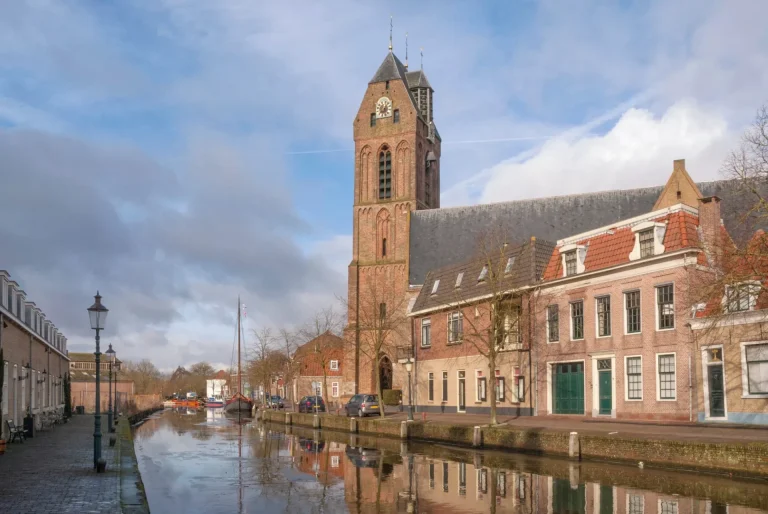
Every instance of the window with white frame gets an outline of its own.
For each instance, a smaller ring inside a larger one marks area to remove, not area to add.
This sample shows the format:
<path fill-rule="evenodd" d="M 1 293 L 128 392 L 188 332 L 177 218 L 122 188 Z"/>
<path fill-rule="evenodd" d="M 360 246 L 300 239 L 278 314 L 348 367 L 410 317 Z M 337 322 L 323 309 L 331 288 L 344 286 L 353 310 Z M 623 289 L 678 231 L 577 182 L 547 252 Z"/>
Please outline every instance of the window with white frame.
<path fill-rule="evenodd" d="M 421 326 L 421 347 L 431 347 L 431 319 L 427 318 L 428 319 L 422 319 Z"/>
<path fill-rule="evenodd" d="M 458 311 L 448 314 L 448 344 L 461 343 L 463 336 L 463 316 L 461 312 Z"/>
<path fill-rule="evenodd" d="M 556 305 L 547 305 L 547 341 L 554 343 L 560 339 L 560 307 Z"/>
<path fill-rule="evenodd" d="M 455 284 L 455 288 L 459 288 L 461 285 L 462 280 L 463 278 L 464 272 L 461 272 L 457 274 L 457 276 Z"/>
<path fill-rule="evenodd" d="M 570 303 L 571 313 L 571 340 L 579 340 L 584 338 L 583 302 L 582 300 Z"/>
<path fill-rule="evenodd" d="M 511 306 L 508 312 L 504 314 L 503 325 L 503 331 L 504 335 L 502 339 L 502 346 L 496 349 L 500 351 L 520 349 L 522 341 L 521 336 L 521 332 L 519 327 L 521 312 L 520 306 Z"/>
<path fill-rule="evenodd" d="M 655 244 L 654 229 L 652 228 L 644 230 L 638 232 L 640 251 L 640 257 L 642 258 L 649 257 L 654 255 L 654 248 Z"/>
<path fill-rule="evenodd" d="M 500 376 L 499 377 L 499 372 L 497 369 L 495 380 L 495 393 L 497 402 L 501 402 L 505 401 L 505 378 Z"/>
<path fill-rule="evenodd" d="M 486 402 L 487 386 L 487 379 L 483 375 L 483 371 L 479 370 L 476 370 L 476 401 L 481 402 Z"/>
<path fill-rule="evenodd" d="M 676 379 L 675 358 L 675 354 L 661 354 L 657 356 L 658 384 L 659 399 L 664 400 L 676 400 Z"/>
<path fill-rule="evenodd" d="M 339 383 L 337 382 L 332 382 L 332 397 L 338 397 L 339 395 Z"/>
<path fill-rule="evenodd" d="M 443 370 L 442 375 L 442 402 L 447 402 L 448 400 L 448 372 Z"/>
<path fill-rule="evenodd" d="M 515 386 L 515 395 L 514 402 L 519 403 L 525 401 L 525 380 L 524 376 L 519 375 L 515 377 L 516 388 Z"/>
<path fill-rule="evenodd" d="M 483 494 L 487 494 L 488 490 L 488 470 L 484 468 L 477 470 L 477 481 L 479 492 Z"/>
<path fill-rule="evenodd" d="M 674 292 L 672 283 L 656 287 L 657 295 L 658 317 L 658 329 L 661 330 L 674 328 Z"/>
<path fill-rule="evenodd" d="M 459 467 L 458 471 L 459 479 L 459 494 L 463 497 L 466 493 L 466 485 L 467 481 L 466 476 L 466 463 L 462 462 L 459 462 L 458 467 Z"/>
<path fill-rule="evenodd" d="M 433 403 L 434 399 L 434 373 L 429 371 L 428 376 L 428 401 Z"/>
<path fill-rule="evenodd" d="M 322 396 L 322 382 L 318 381 L 312 381 L 312 391 L 313 395 Z"/>
<path fill-rule="evenodd" d="M 330 370 L 334 371 L 338 371 L 339 367 L 339 361 L 337 360 L 331 360 L 330 363 Z"/>
<path fill-rule="evenodd" d="M 626 331 L 627 334 L 639 333 L 641 330 L 641 322 L 640 291 L 630 291 L 624 293 L 625 299 L 625 309 Z"/>
<path fill-rule="evenodd" d="M 642 400 L 642 357 L 640 356 L 626 357 L 627 391 L 627 398 L 630 400 Z"/>
<path fill-rule="evenodd" d="M 515 257 L 513 256 L 514 257 L 509 257 L 505 266 L 505 274 L 507 274 L 511 272 L 515 262 Z"/>
<path fill-rule="evenodd" d="M 760 343 L 758 344 L 744 344 L 743 347 L 746 377 L 747 394 L 768 394 L 768 343 Z"/>
<path fill-rule="evenodd" d="M 571 276 L 577 274 L 577 260 L 576 249 L 565 253 L 565 272 L 566 276 Z"/>
<path fill-rule="evenodd" d="M 478 277 L 478 282 L 484 281 L 487 277 L 488 272 L 488 268 L 487 265 L 484 265 Z"/>
<path fill-rule="evenodd" d="M 596 299 L 597 328 L 598 336 L 603 337 L 611 335 L 611 317 L 610 296 L 602 296 Z"/>
<path fill-rule="evenodd" d="M 644 496 L 641 494 L 629 494 L 627 500 L 628 506 L 627 510 L 628 514 L 644 514 Z"/>
<path fill-rule="evenodd" d="M 757 299 L 760 289 L 759 285 L 747 283 L 732 285 L 725 287 L 725 307 L 727 312 L 737 312 L 750 310 L 755 307 Z"/>
<path fill-rule="evenodd" d="M 497 490 L 496 492 L 497 496 L 502 497 L 502 498 L 506 497 L 506 472 L 500 471 L 497 474 Z"/>
<path fill-rule="evenodd" d="M 338 455 L 335 455 L 331 456 L 331 467 L 334 468 L 338 468 L 340 463 L 340 458 Z"/>
<path fill-rule="evenodd" d="M 443 490 L 444 492 L 448 492 L 449 488 L 449 463 L 447 462 L 443 462 Z"/>
<path fill-rule="evenodd" d="M 435 467 L 434 462 L 430 462 L 429 465 L 429 483 L 430 489 L 434 489 L 435 475 Z"/>
<path fill-rule="evenodd" d="M 676 501 L 663 500 L 659 500 L 659 506 L 658 510 L 659 514 L 678 514 L 678 502 Z"/>

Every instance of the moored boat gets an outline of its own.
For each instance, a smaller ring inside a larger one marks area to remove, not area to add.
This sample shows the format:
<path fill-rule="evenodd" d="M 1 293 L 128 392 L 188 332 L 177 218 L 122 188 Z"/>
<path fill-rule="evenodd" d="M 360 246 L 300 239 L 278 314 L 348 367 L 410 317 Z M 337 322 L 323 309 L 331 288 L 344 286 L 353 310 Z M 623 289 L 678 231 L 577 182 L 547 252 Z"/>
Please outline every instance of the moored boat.
<path fill-rule="evenodd" d="M 241 310 L 242 306 L 238 297 L 237 335 L 237 343 L 238 365 L 237 370 L 238 388 L 236 393 L 230 399 L 226 401 L 223 409 L 224 413 L 237 413 L 239 418 L 244 413 L 250 415 L 253 405 L 252 400 L 248 398 L 241 393 L 242 389 L 241 356 Z"/>
<path fill-rule="evenodd" d="M 211 397 L 206 400 L 205 407 L 208 408 L 220 408 L 225 406 L 225 402 L 221 399 Z"/>

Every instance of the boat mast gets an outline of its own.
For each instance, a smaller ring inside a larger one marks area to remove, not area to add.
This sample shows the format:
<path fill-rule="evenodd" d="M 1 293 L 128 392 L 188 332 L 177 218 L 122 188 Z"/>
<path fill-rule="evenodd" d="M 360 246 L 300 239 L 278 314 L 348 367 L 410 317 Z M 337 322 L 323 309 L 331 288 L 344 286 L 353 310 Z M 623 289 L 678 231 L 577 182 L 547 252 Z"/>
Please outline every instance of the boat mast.
<path fill-rule="evenodd" d="M 238 392 L 241 396 L 243 395 L 242 390 L 241 367 L 241 347 L 240 349 L 241 341 L 241 308 L 240 297 L 238 297 Z"/>

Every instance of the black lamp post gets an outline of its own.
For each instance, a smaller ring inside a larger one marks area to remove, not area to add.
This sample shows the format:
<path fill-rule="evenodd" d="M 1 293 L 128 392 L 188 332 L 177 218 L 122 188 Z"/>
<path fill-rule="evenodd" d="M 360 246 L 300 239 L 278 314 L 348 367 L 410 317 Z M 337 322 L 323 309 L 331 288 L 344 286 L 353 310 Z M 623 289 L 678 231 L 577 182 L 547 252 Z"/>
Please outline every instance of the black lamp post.
<path fill-rule="evenodd" d="M 111 342 L 108 349 L 105 353 L 107 357 L 109 364 L 109 375 L 108 379 L 109 383 L 109 392 L 108 399 L 109 397 L 108 410 L 108 429 L 109 433 L 114 432 L 113 419 L 112 389 L 112 376 L 113 364 L 115 360 L 115 352 L 112 347 Z"/>
<path fill-rule="evenodd" d="M 405 363 L 406 370 L 408 374 L 408 397 L 409 401 L 408 420 L 413 422 L 413 409 L 412 396 L 411 379 L 412 363 L 410 359 Z"/>
<path fill-rule="evenodd" d="M 114 393 L 113 414 L 113 418 L 116 426 L 118 422 L 118 403 L 117 376 L 119 367 L 115 360 L 114 367 Z"/>
<path fill-rule="evenodd" d="M 101 296 L 97 290 L 94 304 L 87 309 L 89 314 L 91 328 L 96 331 L 95 340 L 95 353 L 94 351 L 96 370 L 96 395 L 94 421 L 94 467 L 97 472 L 103 472 L 106 467 L 106 463 L 101 456 L 101 420 L 100 397 L 100 331 L 104 329 L 106 318 L 109 310 L 101 303 Z"/>

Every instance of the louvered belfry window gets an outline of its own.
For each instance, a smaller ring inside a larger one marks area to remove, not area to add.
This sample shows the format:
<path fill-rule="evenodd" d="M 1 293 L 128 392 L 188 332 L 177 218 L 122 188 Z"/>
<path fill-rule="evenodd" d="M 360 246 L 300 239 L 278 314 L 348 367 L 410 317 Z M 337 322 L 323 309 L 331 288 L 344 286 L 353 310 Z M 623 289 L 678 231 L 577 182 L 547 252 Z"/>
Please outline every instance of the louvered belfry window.
<path fill-rule="evenodd" d="M 379 158 L 379 199 L 387 199 L 391 198 L 391 152 L 387 149 L 380 151 Z"/>

